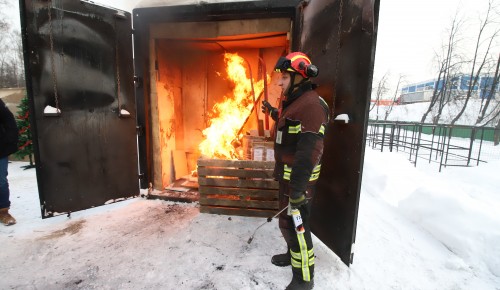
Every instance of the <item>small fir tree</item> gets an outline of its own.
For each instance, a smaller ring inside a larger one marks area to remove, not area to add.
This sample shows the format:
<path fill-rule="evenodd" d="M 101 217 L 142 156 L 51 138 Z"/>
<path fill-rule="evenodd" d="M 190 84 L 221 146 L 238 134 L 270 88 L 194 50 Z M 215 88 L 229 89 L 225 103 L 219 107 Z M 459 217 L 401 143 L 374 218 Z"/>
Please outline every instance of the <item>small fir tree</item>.
<path fill-rule="evenodd" d="M 31 129 L 29 120 L 30 116 L 28 100 L 26 94 L 17 107 L 19 108 L 17 117 L 16 118 L 17 126 L 19 129 L 19 137 L 18 150 L 14 155 L 22 160 L 25 156 L 29 156 L 29 165 L 25 166 L 24 165 L 25 169 L 34 168 L 33 157 L 33 149 Z"/>

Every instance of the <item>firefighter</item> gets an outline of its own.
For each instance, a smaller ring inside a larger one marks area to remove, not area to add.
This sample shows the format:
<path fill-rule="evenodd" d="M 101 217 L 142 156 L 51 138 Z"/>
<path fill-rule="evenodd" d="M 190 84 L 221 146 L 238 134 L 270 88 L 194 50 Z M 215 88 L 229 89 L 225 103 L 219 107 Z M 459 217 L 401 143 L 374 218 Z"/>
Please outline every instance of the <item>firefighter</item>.
<path fill-rule="evenodd" d="M 310 222 L 311 200 L 314 195 L 316 182 L 320 172 L 323 149 L 323 140 L 329 114 L 328 104 L 314 90 L 316 86 L 309 79 L 318 75 L 318 68 L 312 64 L 308 56 L 300 52 L 293 52 L 279 59 L 275 67 L 275 71 L 280 72 L 281 76 L 278 84 L 282 89 L 282 96 L 279 109 L 273 107 L 264 100 L 262 109 L 276 121 L 273 134 L 276 164 L 275 162 L 274 176 L 279 182 L 279 197 L 281 209 L 289 205 L 289 210 L 279 215 L 279 227 L 289 250 L 283 254 L 274 255 L 271 260 L 274 265 L 281 266 L 292 266 L 293 279 L 286 289 L 312 289 L 314 285 L 314 253 L 311 235 Z M 303 233 L 297 232 L 290 214 L 290 209 L 298 209 L 304 225 Z"/>

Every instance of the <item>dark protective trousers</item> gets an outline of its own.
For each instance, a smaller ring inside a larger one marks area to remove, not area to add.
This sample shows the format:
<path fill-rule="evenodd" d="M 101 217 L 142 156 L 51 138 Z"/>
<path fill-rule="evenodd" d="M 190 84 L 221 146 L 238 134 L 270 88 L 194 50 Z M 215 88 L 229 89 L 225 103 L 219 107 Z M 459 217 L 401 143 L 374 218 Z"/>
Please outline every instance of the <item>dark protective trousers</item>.
<path fill-rule="evenodd" d="M 9 208 L 11 203 L 10 202 L 9 196 L 10 196 L 9 190 L 9 186 L 7 178 L 8 174 L 8 157 L 2 157 L 4 158 L 0 158 L 0 209 L 3 208 Z"/>
<path fill-rule="evenodd" d="M 310 220 L 310 215 L 311 203 L 310 200 L 307 204 L 299 208 L 300 214 L 304 224 L 305 232 L 301 234 L 296 233 L 292 217 L 288 215 L 286 210 L 279 215 L 279 227 L 290 251 L 292 270 L 295 277 L 300 278 L 305 281 L 311 281 L 314 276 L 314 253 L 311 235 Z M 279 192 L 280 208 L 281 209 L 287 206 L 289 201 L 289 184 L 286 182 L 280 182 Z M 307 198 L 309 199 L 314 196 L 314 185 L 309 185 L 307 191 Z"/>

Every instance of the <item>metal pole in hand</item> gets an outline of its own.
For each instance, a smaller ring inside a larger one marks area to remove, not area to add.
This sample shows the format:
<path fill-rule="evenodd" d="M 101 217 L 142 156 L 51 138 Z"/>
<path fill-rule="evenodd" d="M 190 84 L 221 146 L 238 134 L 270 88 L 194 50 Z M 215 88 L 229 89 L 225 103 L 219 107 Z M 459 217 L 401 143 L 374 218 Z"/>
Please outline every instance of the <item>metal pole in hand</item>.
<path fill-rule="evenodd" d="M 254 236 L 259 228 L 266 224 L 268 222 L 272 221 L 272 219 L 276 217 L 289 207 L 289 205 L 288 205 L 285 207 L 276 214 L 274 216 L 267 218 L 267 221 L 262 224 L 258 227 L 256 229 L 252 235 L 247 242 L 249 245 L 253 240 Z"/>

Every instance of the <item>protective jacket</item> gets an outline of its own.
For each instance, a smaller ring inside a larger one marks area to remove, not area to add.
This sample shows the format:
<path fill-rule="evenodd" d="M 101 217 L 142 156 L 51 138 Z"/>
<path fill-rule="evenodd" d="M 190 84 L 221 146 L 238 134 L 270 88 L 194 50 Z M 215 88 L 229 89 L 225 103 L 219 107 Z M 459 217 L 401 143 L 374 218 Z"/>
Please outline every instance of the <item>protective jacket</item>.
<path fill-rule="evenodd" d="M 3 158 L 17 151 L 18 145 L 18 130 L 16 122 L 14 116 L 6 106 L 4 102 L 0 98 L 0 158 Z"/>
<path fill-rule="evenodd" d="M 300 88 L 300 95 L 291 97 L 287 100 L 282 102 L 282 107 L 280 111 L 274 132 L 275 165 L 274 176 L 279 181 L 289 182 L 290 194 L 292 198 L 297 198 L 301 193 L 305 192 L 308 185 L 315 183 L 319 176 L 321 167 L 321 159 L 323 151 L 323 139 L 328 121 L 328 107 L 326 103 L 312 88 L 311 84 L 307 84 Z"/>

